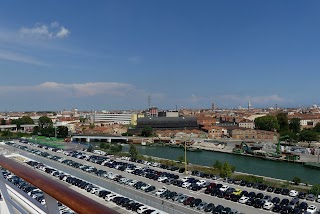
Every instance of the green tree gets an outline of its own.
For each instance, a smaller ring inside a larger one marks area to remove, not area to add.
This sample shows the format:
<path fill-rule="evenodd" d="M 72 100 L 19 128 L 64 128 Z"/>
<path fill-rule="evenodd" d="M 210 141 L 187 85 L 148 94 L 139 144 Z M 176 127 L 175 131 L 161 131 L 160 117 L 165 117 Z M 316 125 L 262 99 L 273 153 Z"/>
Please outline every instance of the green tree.
<path fill-rule="evenodd" d="M 229 164 L 226 162 L 222 165 L 222 167 L 220 171 L 220 176 L 223 177 L 230 177 L 233 171 L 233 167 Z"/>
<path fill-rule="evenodd" d="M 116 153 L 123 151 L 122 150 L 122 145 L 121 144 L 117 144 L 110 147 L 111 152 Z"/>
<path fill-rule="evenodd" d="M 213 165 L 213 168 L 220 169 L 218 170 L 222 169 L 222 165 L 223 166 L 222 162 L 221 162 L 217 160 L 216 161 Z"/>
<path fill-rule="evenodd" d="M 65 126 L 60 126 L 58 127 L 57 128 L 57 137 L 60 138 L 66 138 L 68 136 L 69 132 L 68 128 Z"/>
<path fill-rule="evenodd" d="M 317 123 L 313 129 L 315 132 L 319 132 L 320 134 L 320 123 Z"/>
<path fill-rule="evenodd" d="M 53 125 L 53 123 L 51 119 L 49 117 L 45 116 L 41 116 L 39 119 L 38 123 L 41 129 L 49 127 Z"/>
<path fill-rule="evenodd" d="M 31 134 L 36 135 L 40 135 L 40 128 L 41 127 L 37 126 L 33 128 L 33 133 Z"/>
<path fill-rule="evenodd" d="M 94 148 L 92 144 L 90 143 L 87 149 L 87 152 L 93 152 Z"/>
<path fill-rule="evenodd" d="M 105 143 L 100 143 L 99 147 L 101 148 L 99 149 L 105 149 Z"/>
<path fill-rule="evenodd" d="M 286 136 L 286 135 L 290 137 L 290 142 L 297 142 L 298 138 L 298 137 L 297 133 L 295 133 L 291 131 L 282 131 L 284 132 L 280 132 L 280 137 L 285 136 Z"/>
<path fill-rule="evenodd" d="M 255 119 L 255 125 L 256 129 L 270 131 L 279 130 L 279 125 L 276 117 L 274 116 L 269 115 L 261 117 Z"/>
<path fill-rule="evenodd" d="M 17 125 L 17 129 L 18 131 L 21 127 L 22 123 L 21 119 L 13 119 L 11 122 L 11 124 L 13 124 Z"/>
<path fill-rule="evenodd" d="M 145 126 L 142 131 L 141 134 L 141 136 L 148 137 L 152 136 L 153 132 L 153 131 L 152 127 L 149 126 Z"/>
<path fill-rule="evenodd" d="M 292 180 L 296 186 L 297 185 L 300 183 L 301 183 L 301 178 L 299 177 L 294 177 Z"/>
<path fill-rule="evenodd" d="M 289 125 L 289 129 L 293 132 L 295 133 L 299 133 L 301 129 L 300 119 L 298 118 L 292 118 L 290 121 Z"/>
<path fill-rule="evenodd" d="M 320 194 L 320 184 L 315 184 L 317 185 L 313 185 L 310 191 L 310 193 L 311 193 L 317 196 L 318 195 Z"/>
<path fill-rule="evenodd" d="M 30 124 L 34 124 L 34 122 L 31 118 L 30 116 L 22 116 L 21 119 L 22 125 Z"/>
<path fill-rule="evenodd" d="M 1 137 L 9 137 L 9 138 L 13 136 L 13 133 L 9 131 L 3 131 L 1 135 L 3 136 Z"/>
<path fill-rule="evenodd" d="M 135 145 L 134 144 L 130 144 L 129 153 L 131 158 L 133 159 L 137 159 L 137 157 L 139 154 L 139 153 Z"/>
<path fill-rule="evenodd" d="M 289 126 L 288 117 L 287 113 L 278 113 L 276 117 L 277 117 L 278 122 L 279 126 L 279 132 L 287 131 L 289 130 Z"/>
<path fill-rule="evenodd" d="M 1 121 L 1 125 L 6 125 L 6 120 L 2 119 Z"/>
<path fill-rule="evenodd" d="M 43 136 L 50 137 L 54 137 L 55 135 L 55 128 L 52 126 L 51 126 L 44 128 L 40 129 L 40 135 Z"/>
<path fill-rule="evenodd" d="M 300 142 L 301 141 L 307 141 L 305 142 L 317 141 L 318 139 L 318 133 L 312 130 L 309 130 L 305 129 L 301 131 L 299 135 Z"/>

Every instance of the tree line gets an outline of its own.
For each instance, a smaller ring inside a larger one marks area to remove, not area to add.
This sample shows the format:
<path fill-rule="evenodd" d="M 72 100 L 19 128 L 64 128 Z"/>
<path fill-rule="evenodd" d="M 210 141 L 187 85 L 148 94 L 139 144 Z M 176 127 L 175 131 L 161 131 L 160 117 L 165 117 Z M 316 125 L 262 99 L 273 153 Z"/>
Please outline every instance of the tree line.
<path fill-rule="evenodd" d="M 307 141 L 305 142 L 317 141 L 319 140 L 320 130 L 320 123 L 317 123 L 315 127 L 301 130 L 300 118 L 293 118 L 289 121 L 287 113 L 279 113 L 275 116 L 269 115 L 257 118 L 254 121 L 256 129 L 270 131 L 275 131 L 279 133 L 281 137 L 282 136 L 288 135 L 290 138 L 290 140 L 295 142 L 298 141 Z"/>
<path fill-rule="evenodd" d="M 50 117 L 45 116 L 41 116 L 38 121 L 38 126 L 35 126 L 33 130 L 33 135 L 36 135 L 48 137 L 53 137 L 57 136 L 59 138 L 64 138 L 68 136 L 68 128 L 65 126 L 59 126 L 55 128 L 52 121 Z M 23 128 L 20 127 L 23 125 L 31 125 L 35 124 L 31 117 L 27 116 L 23 116 L 23 117 L 16 119 L 12 120 L 11 123 L 17 125 L 17 131 L 19 131 Z M 1 124 L 6 123 L 4 122 L 6 121 L 2 120 Z M 7 133 L 7 135 L 11 135 L 9 134 Z"/>

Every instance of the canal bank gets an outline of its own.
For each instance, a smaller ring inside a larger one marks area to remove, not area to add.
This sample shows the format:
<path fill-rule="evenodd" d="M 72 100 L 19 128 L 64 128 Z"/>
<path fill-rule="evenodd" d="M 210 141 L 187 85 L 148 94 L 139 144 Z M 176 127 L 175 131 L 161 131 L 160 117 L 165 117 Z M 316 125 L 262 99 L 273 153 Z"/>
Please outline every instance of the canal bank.
<path fill-rule="evenodd" d="M 192 164 L 202 165 L 207 166 L 211 166 L 217 161 L 227 162 L 235 166 L 237 171 L 245 173 L 257 175 L 291 181 L 295 177 L 300 177 L 304 183 L 315 184 L 319 183 L 320 174 L 320 170 L 305 167 L 301 163 L 281 162 L 274 161 L 256 158 L 254 157 L 236 155 L 225 153 L 210 151 L 203 151 L 201 152 L 187 152 L 187 157 L 188 161 Z M 140 146 L 136 145 L 137 148 L 141 154 L 151 156 L 168 159 L 175 160 L 180 156 L 184 156 L 184 150 L 180 148 L 162 147 L 152 147 Z M 123 151 L 126 152 L 129 150 L 129 145 L 123 145 Z"/>

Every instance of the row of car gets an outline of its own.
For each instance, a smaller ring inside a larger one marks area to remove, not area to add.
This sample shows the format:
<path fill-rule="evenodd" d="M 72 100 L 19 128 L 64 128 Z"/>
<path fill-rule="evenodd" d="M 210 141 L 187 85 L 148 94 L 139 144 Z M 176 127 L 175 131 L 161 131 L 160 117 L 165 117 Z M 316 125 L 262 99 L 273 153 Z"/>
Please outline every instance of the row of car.
<path fill-rule="evenodd" d="M 91 162 L 103 165 L 123 171 L 126 171 L 133 174 L 143 176 L 147 178 L 160 181 L 167 184 L 171 184 L 196 191 L 200 190 L 210 184 L 209 182 L 203 179 L 199 180 L 191 177 L 180 179 L 178 175 L 174 174 L 151 169 L 147 167 L 142 168 L 133 164 L 128 164 L 127 162 L 115 161 L 106 157 L 101 156 L 89 155 L 83 152 L 76 151 L 72 151 L 65 155 L 73 156 L 80 159 L 84 159 Z M 294 190 L 283 189 L 279 192 L 279 189 L 265 186 L 267 185 L 256 183 L 258 184 L 252 184 L 230 179 L 227 179 L 223 182 L 233 183 L 242 186 L 252 187 L 261 190 L 267 190 L 267 192 L 270 192 L 280 193 L 284 195 L 289 195 L 293 197 L 298 197 L 303 198 L 304 195 L 309 201 L 312 195 L 307 196 Z M 238 201 L 241 199 L 235 195 L 230 193 L 229 186 L 220 184 L 221 186 L 215 196 L 222 198 L 231 199 Z M 258 200 L 264 198 L 254 198 L 249 200 L 248 205 L 254 206 L 258 208 L 262 208 L 266 202 L 271 202 Z M 270 203 L 266 204 L 265 209 L 269 208 L 275 211 L 280 208 L 275 203 L 273 207 Z M 199 177 L 207 177 L 199 172 L 193 171 L 192 174 Z M 149 163 L 145 164 L 143 161 L 135 160 L 135 162 L 139 162 L 149 166 L 157 166 L 153 163 Z M 147 191 L 153 191 L 155 187 L 146 186 Z M 99 176 L 105 176 L 106 172 L 103 170 L 99 172 Z M 281 205 L 281 208 L 285 209 L 286 206 Z M 110 178 L 110 174 L 108 173 L 107 177 Z M 164 167 L 158 164 L 160 168 Z M 115 175 L 111 175 L 113 179 Z M 307 210 L 302 208 L 299 210 Z M 295 207 L 293 207 L 292 212 Z M 63 162 L 67 160 L 63 160 Z"/>
<path fill-rule="evenodd" d="M 286 198 L 281 199 L 277 197 L 272 198 L 270 195 L 265 195 L 261 192 L 255 193 L 257 192 L 251 192 L 243 191 L 239 189 L 235 189 L 226 185 L 212 183 L 205 189 L 205 194 L 221 198 L 242 204 L 254 207 L 259 209 L 270 210 L 277 213 L 286 213 L 299 214 L 307 212 L 312 214 L 317 212 L 317 207 L 313 205 L 310 205 L 302 200 L 302 203 L 298 197 L 290 199 Z"/>
<path fill-rule="evenodd" d="M 20 189 L 24 192 L 29 196 L 34 199 L 38 201 L 41 205 L 46 206 L 46 203 L 44 195 L 42 191 L 42 190 L 39 189 L 31 184 L 27 182 L 21 178 L 15 175 L 6 169 L 0 168 L 0 173 L 2 173 L 4 178 Z M 59 213 L 62 214 L 75 214 L 75 212 L 68 207 L 59 202 L 58 203 Z"/>
<path fill-rule="evenodd" d="M 36 161 L 32 161 L 30 160 L 25 163 L 37 169 L 41 170 L 66 182 L 72 185 L 80 188 L 103 199 L 108 202 L 113 202 L 118 205 L 128 210 L 134 211 L 138 213 L 147 214 L 164 214 L 166 213 L 151 207 L 135 201 L 131 199 L 118 194 L 101 187 L 95 185 L 89 182 L 76 177 L 72 176 Z"/>
<path fill-rule="evenodd" d="M 202 211 L 216 213 L 224 213 L 228 214 L 239 213 L 239 212 L 228 207 L 224 207 L 221 205 L 215 205 L 212 203 L 208 203 L 198 198 L 194 198 L 183 194 L 169 191 L 167 188 L 162 188 L 156 191 L 155 192 L 156 187 L 141 181 L 132 180 L 113 173 L 102 170 L 96 170 L 95 168 L 86 172 L 93 173 L 98 175 L 117 182 L 121 184 L 128 185 L 140 190 L 153 193 L 157 196 L 179 202 L 184 205 L 196 208 L 197 210 Z M 72 151 L 65 155 L 67 155 L 82 159 L 116 169 L 130 173 L 146 177 L 150 179 L 158 180 L 160 182 L 167 183 L 171 180 L 174 185 L 184 184 L 186 188 L 194 185 L 186 185 L 193 183 L 201 188 L 206 187 L 209 183 L 204 180 L 199 180 L 192 178 L 185 178 L 180 181 L 178 175 L 166 172 L 156 171 L 146 167 L 142 168 L 133 164 L 129 164 L 120 161 L 116 161 L 103 157 L 93 155 L 89 156 L 81 152 L 76 151 Z M 64 159 L 60 157 L 47 154 L 31 149 L 27 149 L 23 147 L 19 147 L 23 149 L 34 153 L 60 162 L 83 170 L 83 165 L 72 160 Z M 82 188 L 86 188 L 85 183 L 79 183 L 73 178 L 67 178 L 66 182 L 74 182 Z M 115 197 L 117 197 L 116 194 L 112 194 L 105 196 L 107 200 L 111 200 Z M 86 191 L 95 191 L 97 189 L 91 190 L 90 187 Z M 41 171 L 42 166 L 38 167 Z M 89 169 L 87 165 L 85 169 Z M 47 171 L 53 169 L 46 169 Z"/>

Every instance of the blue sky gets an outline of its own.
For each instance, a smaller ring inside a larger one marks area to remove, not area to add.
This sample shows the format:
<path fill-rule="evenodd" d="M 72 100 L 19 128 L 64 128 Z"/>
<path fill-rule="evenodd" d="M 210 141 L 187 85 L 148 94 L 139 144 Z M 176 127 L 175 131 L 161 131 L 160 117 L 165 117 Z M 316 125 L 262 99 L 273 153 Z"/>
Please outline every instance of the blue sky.
<path fill-rule="evenodd" d="M 61 110 L 76 107 L 81 110 L 90 109 L 142 109 L 148 106 L 148 94 L 152 104 L 164 109 L 172 109 L 176 107 L 209 108 L 214 100 L 219 107 L 233 108 L 246 105 L 249 99 L 254 107 L 267 107 L 274 106 L 289 107 L 308 106 L 319 102 L 320 58 L 320 22 L 320 1 L 271 1 L 240 1 L 236 0 L 212 1 L 163 0 L 159 1 L 140 0 L 134 1 L 82 1 L 78 0 L 60 1 L 12 1 L 1 2 L 0 13 L 0 98 L 0 111 L 47 110 Z"/>

